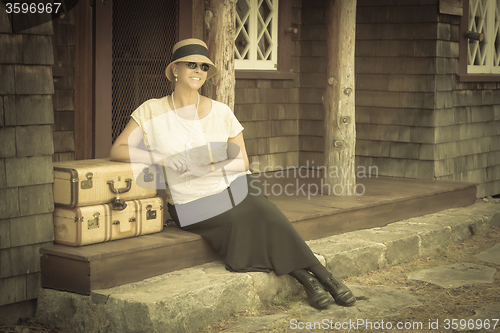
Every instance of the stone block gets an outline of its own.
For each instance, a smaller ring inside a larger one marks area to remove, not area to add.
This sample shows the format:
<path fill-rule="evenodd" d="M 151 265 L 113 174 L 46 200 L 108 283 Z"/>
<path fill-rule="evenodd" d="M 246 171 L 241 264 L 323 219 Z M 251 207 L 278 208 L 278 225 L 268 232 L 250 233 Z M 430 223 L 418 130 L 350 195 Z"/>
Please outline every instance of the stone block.
<path fill-rule="evenodd" d="M 0 34 L 0 64 L 17 64 L 22 63 L 22 36 L 13 34 Z"/>
<path fill-rule="evenodd" d="M 52 184 L 45 184 L 43 185 L 38 185 L 22 187 L 19 188 L 19 198 L 20 212 L 21 216 L 24 216 L 37 214 L 52 213 L 54 209 L 53 192 Z"/>
<path fill-rule="evenodd" d="M 42 214 L 27 216 L 16 218 L 10 218 L 10 224 L 11 246 L 21 246 L 46 242 L 50 242 L 54 240 L 53 221 L 52 214 L 48 213 L 46 214 Z"/>
<path fill-rule="evenodd" d="M 443 225 L 451 228 L 451 239 L 453 243 L 459 243 L 469 238 L 473 235 L 480 232 L 486 232 L 484 231 L 490 227 L 485 218 L 481 216 L 471 216 L 453 210 L 448 210 L 434 214 L 426 215 L 426 217 L 436 225 Z"/>
<path fill-rule="evenodd" d="M 418 258 L 419 252 L 419 237 L 413 233 L 405 231 L 387 231 L 382 228 L 375 228 L 373 229 L 356 231 L 345 234 L 344 236 L 348 239 L 362 240 L 367 242 L 371 242 L 379 244 L 383 244 L 386 248 L 385 257 L 389 266 L 395 265 L 413 260 L 414 259 Z"/>
<path fill-rule="evenodd" d="M 18 126 L 16 129 L 16 140 L 17 156 L 22 157 L 37 156 L 52 155 L 54 152 L 52 130 L 50 125 L 43 125 L 41 126 Z"/>
<path fill-rule="evenodd" d="M 0 219 L 0 249 L 8 248 L 11 247 L 10 236 L 10 220 L 8 219 Z"/>
<path fill-rule="evenodd" d="M 29 95 L 46 94 L 54 94 L 53 83 L 52 70 L 50 66 L 22 66 L 14 65 L 16 88 L 15 94 Z"/>
<path fill-rule="evenodd" d="M 387 267 L 386 252 L 386 248 L 383 244 L 371 242 L 367 242 L 362 239 L 349 238 L 348 242 L 343 236 L 348 234 L 340 236 L 334 236 L 315 241 L 307 242 L 313 252 L 319 254 L 325 258 L 326 262 L 326 266 L 330 271 L 335 272 L 335 276 L 339 278 L 345 278 L 351 276 L 357 276 L 368 272 L 373 271 Z"/>
<path fill-rule="evenodd" d="M 15 75 L 14 66 L 6 65 L 0 65 L 0 76 L 2 79 L 2 83 L 0 86 L 0 95 L 4 95 L 13 94 L 15 93 Z"/>
<path fill-rule="evenodd" d="M 5 160 L 5 166 L 7 182 L 7 187 L 16 187 L 40 184 L 53 183 L 53 169 L 51 156 L 38 156 L 35 157 L 9 158 Z"/>
<path fill-rule="evenodd" d="M 5 189 L 0 189 L 0 219 L 2 219 L 20 216 L 19 195 L 18 188 L 7 188 Z"/>
<path fill-rule="evenodd" d="M 446 226 L 434 224 L 432 220 L 430 220 L 425 217 L 420 217 L 416 218 L 410 219 L 404 221 L 392 223 L 382 228 L 382 230 L 390 232 L 411 232 L 419 236 L 418 246 L 419 250 L 419 257 L 424 257 L 428 256 L 440 248 L 446 247 L 452 243 L 451 228 Z"/>
<path fill-rule="evenodd" d="M 25 274 L 20 276 L 17 276 L 5 278 L 0 278 L 0 290 L 3 290 L 0 294 L 0 306 L 14 303 L 19 302 L 26 300 L 26 278 Z M 2 251 L 7 251 L 5 250 L 0 250 L 0 259 L 2 255 Z"/>
<path fill-rule="evenodd" d="M 16 155 L 16 146 L 15 139 L 16 141 L 15 132 L 15 128 L 13 127 L 0 127 L 0 142 L 3 142 L 0 146 L 0 158 L 11 157 L 17 156 Z"/>
<path fill-rule="evenodd" d="M 52 65 L 54 56 L 53 57 L 53 52 L 52 37 L 43 35 L 22 35 L 23 64 L 44 65 Z"/>

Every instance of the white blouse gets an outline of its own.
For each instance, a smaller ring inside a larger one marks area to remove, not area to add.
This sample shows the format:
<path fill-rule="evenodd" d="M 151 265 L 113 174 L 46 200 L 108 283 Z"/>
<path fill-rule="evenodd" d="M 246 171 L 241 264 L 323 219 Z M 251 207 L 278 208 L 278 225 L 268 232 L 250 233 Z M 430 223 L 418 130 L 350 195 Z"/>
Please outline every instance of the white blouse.
<path fill-rule="evenodd" d="M 131 116 L 138 124 L 142 130 L 144 141 L 149 150 L 167 156 L 181 154 L 195 164 L 202 166 L 210 164 L 210 152 L 214 163 L 227 160 L 227 139 L 235 137 L 244 129 L 229 107 L 222 103 L 212 100 L 212 108 L 208 115 L 201 119 L 194 120 L 195 105 L 173 111 L 168 103 L 167 96 L 160 99 L 152 99 L 145 102 L 134 111 Z M 168 184 L 167 189 L 169 204 L 183 204 L 207 196 L 222 192 L 236 178 L 247 173 L 244 171 L 227 176 L 227 182 L 223 177 L 205 176 L 197 178 L 193 177 L 178 178 L 179 174 L 167 167 L 165 170 Z"/>

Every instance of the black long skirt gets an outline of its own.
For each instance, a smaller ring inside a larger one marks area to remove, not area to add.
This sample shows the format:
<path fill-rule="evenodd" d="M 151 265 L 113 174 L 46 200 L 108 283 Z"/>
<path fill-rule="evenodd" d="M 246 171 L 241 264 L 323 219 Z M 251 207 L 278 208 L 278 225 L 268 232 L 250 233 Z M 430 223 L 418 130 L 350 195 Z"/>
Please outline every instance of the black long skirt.
<path fill-rule="evenodd" d="M 248 174 L 246 180 L 248 188 L 248 195 L 234 207 L 218 215 L 184 227 L 181 229 L 201 235 L 216 251 L 224 261 L 228 270 L 238 272 L 267 272 L 274 271 L 278 276 L 287 274 L 295 270 L 310 267 L 320 263 L 283 213 L 267 198 L 259 181 Z M 208 200 L 205 198 L 182 205 L 178 209 L 199 209 L 205 205 L 199 200 Z M 168 209 L 173 220 L 180 226 L 176 206 L 168 204 Z M 216 202 L 220 198 L 227 197 L 227 193 L 222 193 L 210 197 L 211 203 Z"/>

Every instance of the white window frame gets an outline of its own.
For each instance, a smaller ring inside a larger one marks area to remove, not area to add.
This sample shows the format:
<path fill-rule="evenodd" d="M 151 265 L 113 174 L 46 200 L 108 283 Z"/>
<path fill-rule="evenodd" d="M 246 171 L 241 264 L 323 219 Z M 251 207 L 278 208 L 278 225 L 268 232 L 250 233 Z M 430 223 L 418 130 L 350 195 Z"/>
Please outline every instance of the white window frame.
<path fill-rule="evenodd" d="M 484 39 L 481 41 L 470 39 L 468 45 L 467 68 L 467 72 L 473 74 L 500 74 L 500 0 L 469 0 L 469 7 L 468 31 L 480 33 L 484 34 Z M 495 50 L 495 39 L 499 39 L 498 47 Z M 477 24 L 474 19 L 475 17 L 479 18 Z"/>
<path fill-rule="evenodd" d="M 241 33 L 245 34 L 248 41 L 244 52 L 248 51 L 248 59 L 242 59 L 235 45 L 235 68 L 242 70 L 277 70 L 278 48 L 278 0 L 237 0 L 246 2 L 249 9 L 248 15 L 242 18 L 236 12 L 236 30 L 235 39 Z M 261 19 L 258 9 L 265 2 L 271 10 L 269 17 L 264 23 L 271 21 L 267 24 L 270 25 L 272 44 L 270 52 L 270 60 L 258 60 L 258 42 L 261 38 L 265 38 L 266 29 L 262 30 L 259 37 L 258 30 L 258 24 Z M 248 27 L 249 31 L 243 30 L 243 21 L 248 20 Z"/>

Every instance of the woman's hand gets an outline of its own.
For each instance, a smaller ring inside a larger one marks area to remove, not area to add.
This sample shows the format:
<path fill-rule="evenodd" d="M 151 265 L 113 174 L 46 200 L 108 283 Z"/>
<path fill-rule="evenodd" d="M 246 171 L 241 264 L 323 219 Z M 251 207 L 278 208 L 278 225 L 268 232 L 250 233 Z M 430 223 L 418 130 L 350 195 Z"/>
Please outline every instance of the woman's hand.
<path fill-rule="evenodd" d="M 190 164 L 184 156 L 180 154 L 176 154 L 171 156 L 164 159 L 165 165 L 167 167 L 179 173 L 185 173 L 191 170 L 190 168 Z"/>
<path fill-rule="evenodd" d="M 211 167 L 210 165 L 206 166 L 201 166 L 191 163 L 190 162 L 188 166 L 189 170 L 184 173 L 180 176 L 180 178 L 184 178 L 190 176 L 197 178 L 204 176 L 211 172 Z"/>

